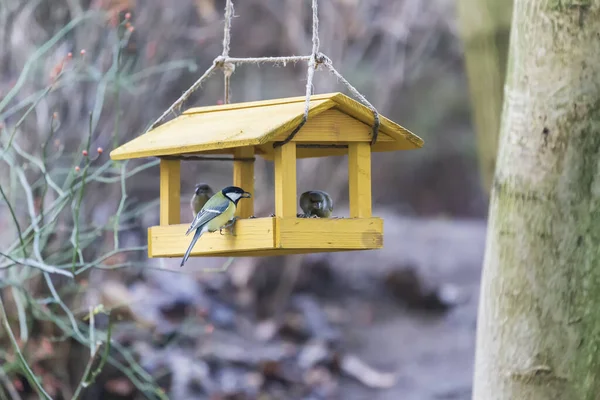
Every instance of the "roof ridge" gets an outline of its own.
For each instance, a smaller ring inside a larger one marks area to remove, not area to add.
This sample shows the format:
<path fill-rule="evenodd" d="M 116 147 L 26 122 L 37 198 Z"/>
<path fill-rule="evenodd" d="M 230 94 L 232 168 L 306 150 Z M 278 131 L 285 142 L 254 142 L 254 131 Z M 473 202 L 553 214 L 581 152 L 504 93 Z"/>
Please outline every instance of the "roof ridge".
<path fill-rule="evenodd" d="M 245 102 L 208 106 L 204 106 L 191 108 L 183 112 L 182 115 L 203 114 L 201 113 L 224 111 L 249 108 L 281 105 L 282 104 L 288 104 L 302 102 L 306 100 L 306 96 L 296 96 L 298 97 L 271 99 L 272 100 L 260 100 Z M 338 98 L 345 95 L 340 92 L 331 92 L 322 94 L 312 95 L 310 100 L 326 100 Z"/>

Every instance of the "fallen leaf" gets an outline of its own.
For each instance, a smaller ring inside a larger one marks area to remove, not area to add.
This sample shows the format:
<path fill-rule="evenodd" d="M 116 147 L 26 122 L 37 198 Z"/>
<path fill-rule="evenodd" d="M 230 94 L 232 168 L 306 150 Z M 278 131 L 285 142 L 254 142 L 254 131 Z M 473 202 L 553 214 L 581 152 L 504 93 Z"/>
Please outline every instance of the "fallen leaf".
<path fill-rule="evenodd" d="M 377 371 L 354 355 L 343 355 L 340 361 L 340 369 L 347 375 L 357 380 L 366 386 L 371 388 L 386 389 L 396 385 L 397 378 L 395 374 L 391 373 Z"/>

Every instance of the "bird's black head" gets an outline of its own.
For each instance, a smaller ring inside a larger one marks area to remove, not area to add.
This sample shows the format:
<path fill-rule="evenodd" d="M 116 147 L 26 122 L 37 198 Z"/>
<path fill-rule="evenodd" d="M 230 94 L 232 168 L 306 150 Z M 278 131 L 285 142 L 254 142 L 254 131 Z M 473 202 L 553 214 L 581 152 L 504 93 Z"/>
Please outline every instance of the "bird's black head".
<path fill-rule="evenodd" d="M 235 186 L 229 186 L 222 189 L 222 191 L 223 195 L 230 199 L 233 202 L 237 205 L 237 202 L 242 198 L 250 198 L 251 194 L 247 192 L 245 192 L 242 188 Z"/>
<path fill-rule="evenodd" d="M 212 190 L 210 186 L 208 184 L 204 183 L 200 183 L 195 186 L 195 193 L 196 195 L 207 194 L 212 194 Z"/>

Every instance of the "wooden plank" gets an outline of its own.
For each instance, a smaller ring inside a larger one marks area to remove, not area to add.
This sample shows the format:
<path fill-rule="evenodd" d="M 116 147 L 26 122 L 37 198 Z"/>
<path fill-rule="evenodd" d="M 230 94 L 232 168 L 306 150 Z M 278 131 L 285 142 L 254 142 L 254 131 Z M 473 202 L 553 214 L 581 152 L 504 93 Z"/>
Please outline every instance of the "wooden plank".
<path fill-rule="evenodd" d="M 308 218 L 276 218 L 276 224 L 277 240 L 281 249 L 312 249 L 316 252 L 326 249 L 348 250 L 352 249 L 359 250 L 383 248 L 383 220 L 379 218 L 348 218 L 330 219 Z"/>
<path fill-rule="evenodd" d="M 110 153 L 111 158 L 115 160 L 144 157 L 190 153 L 257 145 L 265 143 L 282 132 L 290 131 L 300 123 L 303 117 L 304 107 L 303 103 L 290 103 L 272 107 L 241 108 L 228 111 L 203 113 L 184 114 L 121 146 Z M 333 101 L 325 99 L 311 102 L 309 118 L 336 105 Z"/>
<path fill-rule="evenodd" d="M 336 109 L 329 109 L 317 115 L 313 119 L 309 118 L 307 122 L 295 136 L 293 141 L 301 143 L 345 144 L 348 142 L 370 142 L 371 138 L 372 127 L 371 127 L 348 115 Z M 383 142 L 393 142 L 394 140 L 382 132 L 377 139 Z M 272 139 L 275 141 L 285 139 L 291 131 L 289 132 L 283 132 Z"/>
<path fill-rule="evenodd" d="M 254 214 L 254 161 L 233 161 L 233 185 L 243 188 L 246 191 L 252 194 L 252 198 L 242 200 L 238 203 L 236 211 L 236 216 L 243 218 L 248 218 Z M 254 147 L 243 147 L 241 148 L 235 148 L 234 157 L 239 158 L 250 158 L 254 156 Z"/>
<path fill-rule="evenodd" d="M 303 148 L 297 148 L 297 159 L 326 157 L 339 156 L 344 156 L 348 154 L 348 149 L 344 148 Z M 258 154 L 266 160 L 273 161 L 274 157 L 272 144 L 271 143 L 256 148 L 260 150 Z M 386 142 L 371 147 L 372 152 L 389 151 L 389 147 L 381 146 L 390 142 Z M 408 150 L 410 149 L 400 143 L 393 143 L 392 146 L 394 151 L 399 150 Z"/>
<path fill-rule="evenodd" d="M 299 97 L 196 108 L 189 110 L 180 116 L 140 136 L 112 151 L 111 158 L 115 160 L 208 151 L 244 146 L 258 145 L 271 141 L 283 132 L 288 132 L 301 121 L 304 109 L 304 96 Z M 373 114 L 367 107 L 340 93 L 330 93 L 311 97 L 309 118 L 322 112 L 334 108 L 372 128 Z M 378 141 L 373 151 L 387 151 L 422 147 L 423 140 L 408 130 L 381 115 L 380 133 L 388 135 L 393 141 Z"/>
<path fill-rule="evenodd" d="M 267 250 L 243 251 L 234 250 L 227 252 L 201 254 L 196 257 L 267 257 L 291 255 L 303 254 L 322 253 L 349 251 L 361 251 L 378 250 L 376 249 L 318 249 L 316 250 L 312 248 L 308 249 L 290 249 L 275 248 Z"/>
<path fill-rule="evenodd" d="M 371 209 L 372 205 L 371 196 L 371 149 L 369 143 L 350 143 L 348 151 L 348 169 L 350 217 L 355 218 L 367 218 L 371 217 Z"/>
<path fill-rule="evenodd" d="M 264 218 L 242 219 L 237 221 L 235 227 L 236 237 L 224 231 L 222 236 L 219 232 L 203 234 L 195 245 L 190 256 L 205 255 L 235 251 L 252 251 L 270 249 L 274 248 L 274 218 L 268 217 Z M 193 232 L 189 236 L 184 235 L 190 224 L 178 224 L 180 225 L 160 226 L 150 227 L 148 231 L 148 249 L 149 257 L 182 257 L 187 249 L 193 237 Z"/>
<path fill-rule="evenodd" d="M 283 104 L 298 103 L 304 104 L 305 100 L 305 95 L 301 96 L 254 101 L 216 105 L 191 108 L 182 113 L 185 114 L 193 114 L 229 110 L 235 110 L 244 108 L 265 107 L 275 106 Z M 331 93 L 312 95 L 310 101 L 328 100 L 335 97 L 339 92 Z"/>
<path fill-rule="evenodd" d="M 160 226 L 179 224 L 180 222 L 180 166 L 181 164 L 179 160 L 160 160 Z"/>
<path fill-rule="evenodd" d="M 349 115 L 371 127 L 373 126 L 374 120 L 374 114 L 369 108 L 339 92 L 330 98 L 337 104 L 335 108 Z M 396 141 L 402 142 L 406 141 L 410 148 L 418 148 L 423 146 L 423 140 L 419 137 L 407 129 L 392 121 L 380 114 L 380 124 L 379 131 L 388 135 Z"/>
<path fill-rule="evenodd" d="M 324 157 L 337 156 L 347 156 L 347 148 L 321 148 L 317 149 L 311 148 L 301 148 L 297 147 L 296 157 L 297 159 L 306 158 Z M 257 154 L 264 159 L 270 161 L 274 161 L 274 149 L 272 143 L 269 143 L 262 146 L 256 146 Z"/>
<path fill-rule="evenodd" d="M 192 251 L 191 256 L 196 257 L 203 256 L 218 257 L 241 256 L 270 256 L 311 253 L 378 249 L 383 247 L 383 220 L 379 218 L 368 218 L 312 219 L 268 217 L 264 218 L 242 219 L 236 223 L 236 237 L 228 234 L 222 235 L 218 232 L 204 234 L 198 241 Z M 190 243 L 193 234 L 185 236 L 188 224 L 150 227 L 148 231 L 148 257 L 182 257 Z"/>
<path fill-rule="evenodd" d="M 336 103 L 336 108 L 340 110 L 344 113 L 372 127 L 374 120 L 373 112 L 367 107 L 361 103 L 339 92 L 330 93 L 315 95 L 311 96 L 311 101 L 331 100 Z M 293 103 L 299 103 L 303 104 L 305 101 L 305 96 L 265 100 L 212 106 L 197 107 L 187 110 L 182 114 L 190 114 L 207 113 L 219 111 L 237 110 L 245 108 L 269 107 Z M 381 124 L 380 129 L 381 133 L 391 134 L 394 140 L 402 139 L 407 140 L 414 146 L 422 147 L 424 141 L 405 128 L 381 115 L 380 120 Z"/>
<path fill-rule="evenodd" d="M 297 193 L 296 170 L 296 142 L 290 142 L 274 149 L 275 195 L 275 214 L 279 217 L 295 217 L 297 213 Z"/>
<path fill-rule="evenodd" d="M 237 148 L 233 147 L 235 148 L 230 148 L 213 150 L 209 150 L 200 152 L 192 153 L 186 153 L 182 156 L 232 156 L 232 158 L 235 153 Z M 257 146 L 249 146 L 253 148 L 256 155 L 261 155 L 263 152 L 263 150 Z M 271 147 L 272 149 L 272 144 Z"/>

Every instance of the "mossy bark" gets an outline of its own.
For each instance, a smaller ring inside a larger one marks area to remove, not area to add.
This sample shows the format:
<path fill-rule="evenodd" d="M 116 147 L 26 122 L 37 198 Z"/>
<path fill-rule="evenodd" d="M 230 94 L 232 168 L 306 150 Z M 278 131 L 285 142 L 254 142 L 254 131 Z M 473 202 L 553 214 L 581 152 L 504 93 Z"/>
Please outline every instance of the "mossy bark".
<path fill-rule="evenodd" d="M 515 4 L 498 159 L 491 196 L 489 222 L 479 310 L 473 400 L 513 399 L 544 400 L 550 399 L 595 400 L 600 398 L 600 0 L 516 0 Z"/>
<path fill-rule="evenodd" d="M 494 174 L 503 97 L 503 89 L 505 81 L 509 39 L 513 4 L 513 0 L 458 0 L 458 7 L 459 26 L 465 49 L 465 62 L 469 85 L 474 125 L 478 144 L 478 152 L 482 185 L 486 193 L 490 190 Z"/>

